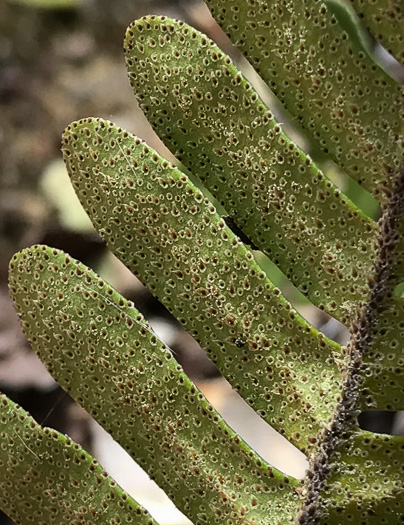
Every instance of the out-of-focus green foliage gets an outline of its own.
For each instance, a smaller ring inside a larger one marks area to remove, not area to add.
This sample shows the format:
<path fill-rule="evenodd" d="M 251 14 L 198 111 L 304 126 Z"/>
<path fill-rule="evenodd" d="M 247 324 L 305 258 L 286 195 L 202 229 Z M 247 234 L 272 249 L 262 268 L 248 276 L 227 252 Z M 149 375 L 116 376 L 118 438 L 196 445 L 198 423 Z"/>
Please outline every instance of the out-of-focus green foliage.
<path fill-rule="evenodd" d="M 70 9 L 74 8 L 78 6 L 82 3 L 82 0 L 5 0 L 11 3 L 21 4 L 28 7 L 48 9 Z"/>

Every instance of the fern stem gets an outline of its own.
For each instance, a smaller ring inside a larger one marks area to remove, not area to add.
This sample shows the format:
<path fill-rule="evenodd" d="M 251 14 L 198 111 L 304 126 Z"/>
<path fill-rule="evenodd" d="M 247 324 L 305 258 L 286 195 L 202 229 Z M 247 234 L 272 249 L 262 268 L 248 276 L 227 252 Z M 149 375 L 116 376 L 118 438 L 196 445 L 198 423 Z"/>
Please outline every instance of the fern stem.
<path fill-rule="evenodd" d="M 398 277 L 395 271 L 396 266 L 394 262 L 396 249 L 400 238 L 400 228 L 404 219 L 404 163 L 399 170 L 394 191 L 379 223 L 379 244 L 378 255 L 375 266 L 374 279 L 369 285 L 371 289 L 370 300 L 358 313 L 358 317 L 351 330 L 351 338 L 346 350 L 347 357 L 342 400 L 336 409 L 333 420 L 325 430 L 319 440 L 321 444 L 311 461 L 311 465 L 306 475 L 305 500 L 300 510 L 297 521 L 298 525 L 312 525 L 318 522 L 324 513 L 324 509 L 322 505 L 322 492 L 332 469 L 332 460 L 340 445 L 346 442 L 349 436 L 358 429 L 357 418 L 361 410 L 361 401 L 363 381 L 364 358 L 372 344 L 380 315 L 387 307 Z"/>

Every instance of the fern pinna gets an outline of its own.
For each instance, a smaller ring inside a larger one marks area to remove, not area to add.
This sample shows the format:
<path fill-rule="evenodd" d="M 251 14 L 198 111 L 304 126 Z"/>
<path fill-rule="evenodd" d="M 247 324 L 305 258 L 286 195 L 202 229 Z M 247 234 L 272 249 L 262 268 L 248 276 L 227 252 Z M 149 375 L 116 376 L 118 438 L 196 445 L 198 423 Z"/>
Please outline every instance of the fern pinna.
<path fill-rule="evenodd" d="M 351 340 L 344 349 L 303 320 L 256 262 L 251 248 L 243 243 L 185 172 L 169 163 L 142 141 L 109 122 L 91 118 L 75 122 L 65 130 L 61 149 L 74 187 L 89 216 L 112 252 L 146 285 L 198 341 L 228 381 L 257 413 L 309 457 L 310 466 L 303 483 L 278 471 L 264 461 L 230 429 L 183 372 L 172 355 L 135 308 L 92 271 L 61 251 L 38 245 L 16 254 L 10 264 L 10 290 L 26 336 L 55 379 L 126 449 L 195 524 L 269 525 L 290 524 L 398 524 L 403 521 L 403 438 L 361 431 L 356 418 L 363 410 L 403 410 L 402 380 L 404 328 L 404 304 L 399 292 L 404 275 L 404 174 L 402 170 L 402 90 L 359 45 L 352 43 L 326 4 L 318 1 L 207 0 L 210 11 L 307 134 L 343 170 L 378 199 L 384 212 L 378 225 L 357 208 L 285 134 L 254 89 L 225 54 L 205 36 L 183 22 L 152 16 L 135 21 L 126 32 L 125 51 L 130 81 L 143 111 L 167 146 L 189 172 L 205 186 L 252 243 L 268 256 L 313 303 L 351 329 Z M 18 523 L 155 523 L 152 518 L 115 484 L 92 458 L 65 436 L 39 426 L 24 412 L 3 396 L 1 413 L 0 504 Z M 368 3 L 351 1 L 363 20 L 398 59 L 402 58 L 401 38 L 389 28 L 402 26 L 401 11 L 385 0 Z M 395 16 L 384 16 L 388 6 Z"/>

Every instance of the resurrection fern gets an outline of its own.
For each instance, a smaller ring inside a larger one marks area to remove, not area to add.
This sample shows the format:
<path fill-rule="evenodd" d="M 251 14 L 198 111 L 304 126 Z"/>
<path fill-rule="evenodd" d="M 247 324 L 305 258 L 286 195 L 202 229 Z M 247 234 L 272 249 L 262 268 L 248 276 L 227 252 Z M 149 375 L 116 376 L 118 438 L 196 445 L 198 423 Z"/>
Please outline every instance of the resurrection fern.
<path fill-rule="evenodd" d="M 404 304 L 399 285 L 404 279 L 404 173 L 402 167 L 402 93 L 399 84 L 389 77 L 358 44 L 352 43 L 328 7 L 320 1 L 207 0 L 213 15 L 283 103 L 288 112 L 331 159 L 379 200 L 383 214 L 378 225 L 357 208 L 285 134 L 254 89 L 225 54 L 205 36 L 182 22 L 151 16 L 135 21 L 126 32 L 125 49 L 129 77 L 139 102 L 153 127 L 184 168 L 178 169 L 137 138 L 109 122 L 91 118 L 72 123 L 63 134 L 62 149 L 69 175 L 84 208 L 112 252 L 136 275 L 198 341 L 228 381 L 257 413 L 309 457 L 310 466 L 302 483 L 270 466 L 232 431 L 183 372 L 169 351 L 135 308 L 92 271 L 59 250 L 37 245 L 15 255 L 10 264 L 10 290 L 26 336 L 55 379 L 129 452 L 194 524 L 269 525 L 339 524 L 396 525 L 404 522 L 404 438 L 361 431 L 356 418 L 363 410 L 403 410 Z M 36 424 L 29 415 L 3 396 L 0 415 L 0 506 L 20 524 L 156 523 L 78 446 L 68 438 Z M 312 303 L 345 324 L 352 332 L 346 349 L 329 339 L 300 316 L 255 261 L 253 252 L 227 224 L 234 224 L 290 278 Z M 397 2 L 385 0 L 351 2 L 367 26 L 399 60 L 403 57 L 401 12 Z M 195 180 L 199 179 L 232 219 L 227 222 L 184 172 L 186 168 Z"/>

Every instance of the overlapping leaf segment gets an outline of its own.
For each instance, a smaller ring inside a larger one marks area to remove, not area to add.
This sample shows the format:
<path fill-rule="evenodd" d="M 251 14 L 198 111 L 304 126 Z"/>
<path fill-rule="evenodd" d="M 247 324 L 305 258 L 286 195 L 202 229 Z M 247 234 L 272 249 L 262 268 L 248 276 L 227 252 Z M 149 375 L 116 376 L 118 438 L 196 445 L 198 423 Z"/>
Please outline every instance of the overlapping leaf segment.
<path fill-rule="evenodd" d="M 287 137 L 248 82 L 212 41 L 184 23 L 156 17 L 143 18 L 129 27 L 124 44 L 130 80 L 143 110 L 165 143 L 190 171 L 203 182 L 247 236 L 287 274 L 295 285 L 316 305 L 354 329 L 347 352 L 303 320 L 255 262 L 252 251 L 242 243 L 190 179 L 136 137 L 101 119 L 87 119 L 72 124 L 63 135 L 63 154 L 73 184 L 82 203 L 107 245 L 149 288 L 201 344 L 230 383 L 259 414 L 311 458 L 311 468 L 304 485 L 270 467 L 236 436 L 187 378 L 135 308 L 86 267 L 59 251 L 37 246 L 17 254 L 11 262 L 10 288 L 26 334 L 52 374 L 111 434 L 143 466 L 194 524 L 259 524 L 324 523 L 398 524 L 403 511 L 403 439 L 361 432 L 355 421 L 362 409 L 402 409 L 401 375 L 404 316 L 402 299 L 393 293 L 402 276 L 402 183 L 396 181 L 401 158 L 399 105 L 401 89 L 371 59 L 351 46 L 346 35 L 321 2 L 208 1 L 214 15 L 290 111 L 340 166 L 387 205 L 379 243 L 376 225 L 360 212 Z M 67 505 L 76 512 L 86 503 L 66 497 Z M 30 445 L 23 442 L 17 453 L 29 455 Z M 351 313 L 363 307 L 359 319 Z M 13 467 L 0 456 L 6 470 Z M 50 503 L 46 491 L 42 504 Z"/>
<path fill-rule="evenodd" d="M 68 437 L 48 428 L 42 428 L 25 411 L 1 394 L 0 399 L 0 437 L 1 441 L 0 454 L 0 507 L 18 523 L 46 524 L 69 523 L 124 523 L 140 525 L 157 525 L 155 521 L 126 494 L 115 483 L 92 457 Z"/>

